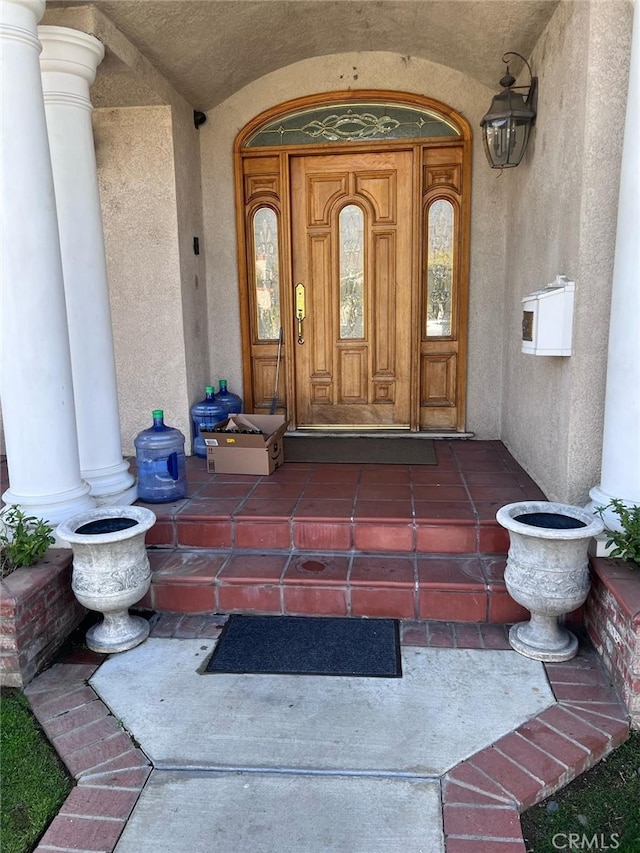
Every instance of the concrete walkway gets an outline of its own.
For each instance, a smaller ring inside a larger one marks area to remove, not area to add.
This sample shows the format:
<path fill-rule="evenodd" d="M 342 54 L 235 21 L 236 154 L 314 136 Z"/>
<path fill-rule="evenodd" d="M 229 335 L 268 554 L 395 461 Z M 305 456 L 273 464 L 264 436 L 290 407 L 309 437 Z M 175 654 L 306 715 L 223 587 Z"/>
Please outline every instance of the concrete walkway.
<path fill-rule="evenodd" d="M 403 624 L 403 679 L 198 674 L 214 645 L 224 617 L 163 617 L 153 626 L 152 637 L 136 649 L 102 660 L 89 653 L 76 654 L 46 671 L 26 688 L 32 707 L 77 784 L 40 843 L 37 851 L 100 851 L 120 853 L 206 853 L 210 850 L 307 853 L 508 853 L 525 853 L 518 814 L 589 768 L 628 737 L 628 719 L 595 655 L 586 645 L 572 662 L 546 666 L 510 651 L 503 626 L 414 623 Z"/>

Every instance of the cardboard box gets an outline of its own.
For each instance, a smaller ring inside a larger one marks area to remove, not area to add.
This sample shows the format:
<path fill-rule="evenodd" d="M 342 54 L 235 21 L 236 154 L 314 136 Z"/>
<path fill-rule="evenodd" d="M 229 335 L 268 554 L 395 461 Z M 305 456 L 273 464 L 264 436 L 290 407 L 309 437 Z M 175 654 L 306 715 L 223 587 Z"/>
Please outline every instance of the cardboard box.
<path fill-rule="evenodd" d="M 209 473 L 270 474 L 284 463 L 284 434 L 289 423 L 284 415 L 268 415 L 248 414 L 246 415 L 234 415 L 219 424 L 212 430 L 200 430 L 207 449 L 207 469 Z M 260 434 L 233 432 L 228 431 L 230 426 L 241 428 L 262 430 Z"/>

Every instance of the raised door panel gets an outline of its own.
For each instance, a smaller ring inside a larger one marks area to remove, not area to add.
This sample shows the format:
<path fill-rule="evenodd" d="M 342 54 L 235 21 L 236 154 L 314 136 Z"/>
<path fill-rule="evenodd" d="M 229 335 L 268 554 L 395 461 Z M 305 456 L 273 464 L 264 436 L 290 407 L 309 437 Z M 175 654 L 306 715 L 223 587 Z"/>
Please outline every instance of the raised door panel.
<path fill-rule="evenodd" d="M 348 182 L 348 175 L 344 174 L 323 175 L 311 174 L 307 176 L 306 196 L 308 205 L 306 220 L 309 227 L 330 226 L 330 214 L 335 201 L 346 193 Z"/>
<path fill-rule="evenodd" d="M 372 300 L 375 307 L 372 318 L 375 328 L 373 354 L 373 378 L 395 375 L 397 370 L 396 329 L 397 300 L 395 271 L 397 266 L 396 237 L 394 232 L 377 232 L 373 234 L 372 271 Z"/>
<path fill-rule="evenodd" d="M 312 380 L 330 378 L 333 373 L 333 349 L 331 345 L 332 325 L 332 293 L 323 286 L 330 273 L 331 267 L 331 239 L 329 233 L 310 235 L 308 250 L 308 256 L 310 260 L 307 283 L 305 287 L 307 316 L 304 320 L 303 331 L 310 355 L 309 373 Z M 313 318 L 313 333 L 308 337 L 310 330 L 309 317 Z"/>
<path fill-rule="evenodd" d="M 422 381 L 421 406 L 455 406 L 456 376 L 456 354 L 441 354 L 439 355 L 424 355 L 422 361 Z"/>
<path fill-rule="evenodd" d="M 356 173 L 355 178 L 356 193 L 370 200 L 374 212 L 374 225 L 396 222 L 397 200 L 397 175 L 395 171 L 390 171 L 380 174 L 361 172 Z"/>

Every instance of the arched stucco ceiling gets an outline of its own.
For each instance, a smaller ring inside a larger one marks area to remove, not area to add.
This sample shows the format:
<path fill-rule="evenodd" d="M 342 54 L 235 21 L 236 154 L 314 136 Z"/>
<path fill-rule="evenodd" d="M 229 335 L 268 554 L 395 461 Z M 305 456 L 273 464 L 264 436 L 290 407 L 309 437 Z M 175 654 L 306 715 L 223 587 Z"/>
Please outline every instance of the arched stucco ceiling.
<path fill-rule="evenodd" d="M 452 67 L 495 89 L 504 69 L 500 56 L 509 49 L 528 57 L 560 0 L 97 0 L 91 5 L 100 10 L 196 109 L 210 110 L 247 84 L 275 70 L 310 57 L 358 51 L 388 51 L 429 60 Z M 114 94 L 125 79 L 123 68 L 113 61 L 102 68 L 101 105 L 110 99 L 104 77 L 112 73 Z M 85 0 L 58 0 L 47 3 L 47 9 L 59 10 L 88 5 Z M 517 62 L 511 68 L 517 73 Z"/>

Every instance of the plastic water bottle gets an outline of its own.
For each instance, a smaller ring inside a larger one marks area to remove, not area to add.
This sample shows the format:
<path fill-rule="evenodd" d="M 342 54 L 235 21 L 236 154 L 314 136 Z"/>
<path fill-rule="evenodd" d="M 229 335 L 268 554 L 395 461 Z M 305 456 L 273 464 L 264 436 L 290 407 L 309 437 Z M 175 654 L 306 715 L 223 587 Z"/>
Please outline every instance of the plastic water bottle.
<path fill-rule="evenodd" d="M 181 430 L 164 425 L 164 410 L 153 410 L 153 426 L 139 433 L 134 441 L 138 474 L 138 498 L 146 502 L 157 503 L 173 501 L 186 496 L 188 487 L 186 475 L 185 438 Z"/>
<path fill-rule="evenodd" d="M 238 414 L 242 412 L 243 402 L 240 396 L 229 391 L 227 387 L 227 380 L 222 378 L 219 382 L 220 388 L 216 396 L 216 401 L 224 407 L 226 413 L 225 418 L 233 414 Z"/>
<path fill-rule="evenodd" d="M 213 428 L 217 423 L 226 419 L 227 415 L 225 407 L 216 399 L 215 390 L 213 386 L 207 386 L 205 390 L 206 398 L 193 405 L 191 409 L 192 425 L 193 451 L 196 456 L 203 458 L 207 457 L 206 445 L 200 431 L 203 428 Z"/>

